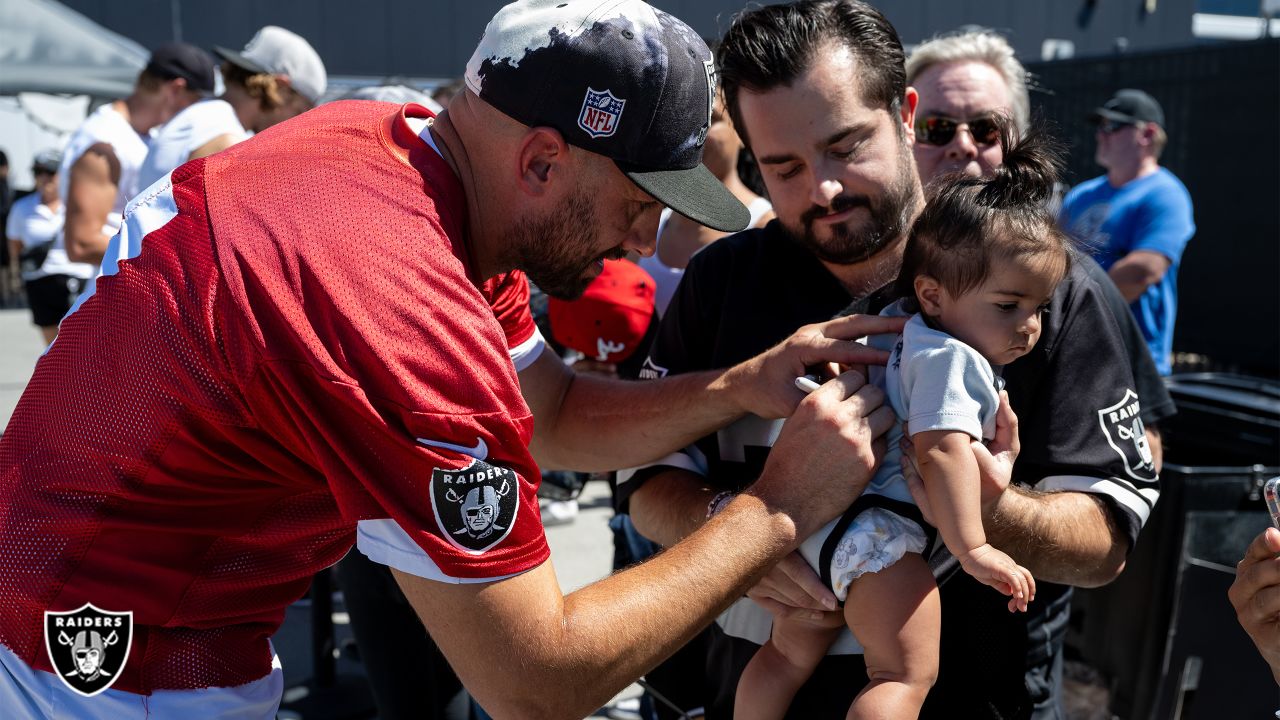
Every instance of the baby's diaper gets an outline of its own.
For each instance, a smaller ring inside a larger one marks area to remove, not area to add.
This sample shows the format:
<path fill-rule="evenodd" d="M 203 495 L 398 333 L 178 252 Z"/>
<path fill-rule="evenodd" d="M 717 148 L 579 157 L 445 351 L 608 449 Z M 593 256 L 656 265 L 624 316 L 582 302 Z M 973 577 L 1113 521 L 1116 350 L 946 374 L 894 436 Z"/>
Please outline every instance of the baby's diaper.
<path fill-rule="evenodd" d="M 831 590 L 842 603 L 846 600 L 850 583 L 863 574 L 877 572 L 895 563 L 907 553 L 923 553 L 929 545 L 929 538 L 920 522 L 906 518 L 883 507 L 874 506 L 859 510 L 850 522 L 847 515 L 833 521 L 805 541 L 800 548 L 801 554 L 828 584 Z M 838 527 L 847 524 L 842 533 L 838 532 Z"/>

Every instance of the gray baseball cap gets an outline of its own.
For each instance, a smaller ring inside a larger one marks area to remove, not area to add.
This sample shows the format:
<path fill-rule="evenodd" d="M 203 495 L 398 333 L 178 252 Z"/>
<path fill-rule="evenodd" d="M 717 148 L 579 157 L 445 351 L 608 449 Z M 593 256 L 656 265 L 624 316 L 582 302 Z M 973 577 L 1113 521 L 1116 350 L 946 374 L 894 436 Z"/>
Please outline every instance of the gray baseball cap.
<path fill-rule="evenodd" d="M 312 46 L 302 37 L 284 28 L 269 25 L 260 29 L 241 52 L 221 47 L 214 47 L 214 52 L 224 60 L 254 73 L 266 73 L 287 76 L 292 88 L 315 105 L 327 88 L 327 74 L 323 62 Z"/>
<path fill-rule="evenodd" d="M 57 173 L 60 167 L 63 155 L 60 150 L 51 148 L 43 150 L 35 154 L 33 161 L 33 170 L 43 170 L 48 172 Z"/>

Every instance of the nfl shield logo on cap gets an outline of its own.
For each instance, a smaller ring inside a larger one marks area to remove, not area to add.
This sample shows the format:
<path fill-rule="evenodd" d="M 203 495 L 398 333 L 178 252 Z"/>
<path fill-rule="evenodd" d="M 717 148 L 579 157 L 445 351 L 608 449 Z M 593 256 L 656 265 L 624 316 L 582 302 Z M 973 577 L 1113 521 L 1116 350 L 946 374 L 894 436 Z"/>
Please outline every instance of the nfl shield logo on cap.
<path fill-rule="evenodd" d="M 625 100 L 615 97 L 609 90 L 599 91 L 588 88 L 578 120 L 578 126 L 594 138 L 609 137 L 615 133 L 625 105 Z"/>

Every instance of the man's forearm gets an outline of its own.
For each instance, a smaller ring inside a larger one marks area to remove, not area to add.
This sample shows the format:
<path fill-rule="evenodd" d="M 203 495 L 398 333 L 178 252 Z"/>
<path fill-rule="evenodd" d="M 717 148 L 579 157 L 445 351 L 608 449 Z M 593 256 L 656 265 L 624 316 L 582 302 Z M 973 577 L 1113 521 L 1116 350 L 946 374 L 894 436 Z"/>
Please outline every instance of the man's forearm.
<path fill-rule="evenodd" d="M 647 539 L 669 548 L 705 524 L 707 508 L 717 492 L 705 484 L 698 475 L 684 470 L 673 469 L 649 478 L 630 498 L 630 514 L 637 531 Z"/>
<path fill-rule="evenodd" d="M 1147 251 L 1135 251 L 1117 261 L 1109 270 L 1108 274 L 1124 299 L 1130 303 L 1135 301 L 1153 284 L 1160 281 L 1169 266 L 1169 261 L 1159 254 Z"/>
<path fill-rule="evenodd" d="M 561 598 L 549 565 L 487 587 L 447 585 L 395 573 L 413 605 L 473 696 L 495 717 L 550 718 L 584 717 L 692 638 L 798 542 L 796 527 L 790 518 L 750 494 L 733 502 L 719 519 L 657 557 Z M 496 658 L 502 658 L 512 672 L 500 674 L 491 671 Z"/>
<path fill-rule="evenodd" d="M 540 426 L 537 458 L 544 467 L 591 471 L 600 471 L 636 466 L 655 460 L 725 425 L 744 412 L 735 401 L 725 371 L 707 371 L 648 381 L 633 382 L 612 380 L 581 374 L 574 375 L 550 427 Z M 586 443 L 573 438 L 590 438 Z"/>
<path fill-rule="evenodd" d="M 988 541 L 1029 569 L 1036 578 L 1057 583 L 1086 587 L 1100 586 L 1113 580 L 1123 568 L 1129 541 L 1114 526 L 1113 520 L 1101 500 L 1087 493 L 1071 492 L 1044 493 L 1011 485 L 985 520 Z"/>

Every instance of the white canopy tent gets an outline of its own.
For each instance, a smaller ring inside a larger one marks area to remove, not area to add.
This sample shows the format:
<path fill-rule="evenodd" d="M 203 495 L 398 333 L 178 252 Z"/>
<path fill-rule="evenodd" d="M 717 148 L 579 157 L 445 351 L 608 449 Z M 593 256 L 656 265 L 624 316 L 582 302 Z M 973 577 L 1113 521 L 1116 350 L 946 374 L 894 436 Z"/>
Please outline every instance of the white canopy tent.
<path fill-rule="evenodd" d="M 0 0 L 0 147 L 9 155 L 12 187 L 27 188 L 32 184 L 29 167 L 33 154 L 46 148 L 61 147 L 66 137 L 84 118 L 93 98 L 97 102 L 128 96 L 150 53 L 139 44 L 102 27 L 53 0 Z"/>
<path fill-rule="evenodd" d="M 139 44 L 107 29 L 53 0 L 0 0 L 0 95 L 12 96 L 24 92 L 59 94 L 82 94 L 102 98 L 114 98 L 128 95 L 140 70 L 146 65 L 149 52 Z"/>

